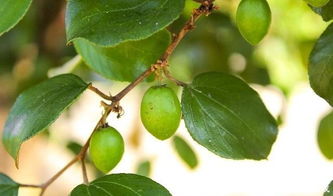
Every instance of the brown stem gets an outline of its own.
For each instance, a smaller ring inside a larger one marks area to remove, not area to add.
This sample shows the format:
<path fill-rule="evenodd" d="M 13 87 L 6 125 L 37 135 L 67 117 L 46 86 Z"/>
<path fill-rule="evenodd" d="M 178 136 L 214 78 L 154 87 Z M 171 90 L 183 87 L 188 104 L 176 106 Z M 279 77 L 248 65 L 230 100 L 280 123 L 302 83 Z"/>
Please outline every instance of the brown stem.
<path fill-rule="evenodd" d="M 162 61 L 166 61 L 173 52 L 180 42 L 184 37 L 190 30 L 194 29 L 194 23 L 198 20 L 202 13 L 200 10 L 200 8 L 194 10 L 192 15 L 190 19 L 188 20 L 184 26 L 177 35 L 175 35 L 172 42 L 166 50 L 161 59 Z"/>
<path fill-rule="evenodd" d="M 39 185 L 23 184 L 19 184 L 19 187 L 26 188 L 41 188 L 41 186 Z"/>
<path fill-rule="evenodd" d="M 89 84 L 88 89 L 94 92 L 98 95 L 104 99 L 108 100 L 112 100 L 112 97 L 105 94 L 101 91 L 95 87 L 93 86 L 91 85 L 93 84 Z"/>
<path fill-rule="evenodd" d="M 112 107 L 105 108 L 105 112 L 104 113 L 96 125 L 94 129 L 86 142 L 78 154 L 68 164 L 58 172 L 51 178 L 46 182 L 43 184 L 39 186 L 42 190 L 40 194 L 40 196 L 42 196 L 45 192 L 49 185 L 50 185 L 62 174 L 71 166 L 75 163 L 80 160 L 84 162 L 84 158 L 89 147 L 89 145 L 92 134 L 102 126 L 105 119 L 111 112 L 113 109 L 113 105 L 110 106 Z M 84 165 L 84 167 L 85 167 L 84 163 L 82 166 Z"/>
<path fill-rule="evenodd" d="M 87 184 L 89 183 L 87 172 L 86 166 L 85 163 L 85 155 L 87 154 L 84 154 L 81 159 L 81 164 L 83 179 L 84 183 Z"/>
<path fill-rule="evenodd" d="M 42 188 L 40 195 L 41 196 L 43 195 L 50 184 L 51 184 L 60 176 L 71 166 L 78 161 L 79 157 L 77 155 L 75 158 L 70 161 L 67 165 L 58 172 L 51 178 L 48 181 L 41 185 L 41 190 Z"/>
<path fill-rule="evenodd" d="M 118 102 L 128 93 L 136 86 L 152 73 L 156 70 L 155 66 L 154 65 L 152 66 L 144 72 L 131 83 L 125 88 L 115 96 L 112 99 L 113 102 Z"/>
<path fill-rule="evenodd" d="M 131 83 L 125 88 L 110 100 L 114 101 L 118 102 L 137 85 L 152 73 L 159 67 L 162 68 L 168 65 L 168 63 L 167 62 L 170 56 L 183 38 L 187 33 L 195 27 L 194 25 L 197 20 L 203 15 L 209 15 L 213 10 L 218 8 L 213 6 L 213 0 L 207 0 L 202 3 L 200 7 L 194 10 L 192 14 L 190 19 L 186 22 L 184 26 L 174 38 L 172 42 L 168 47 L 165 52 L 162 56 L 160 60 L 159 60 L 139 76 Z"/>

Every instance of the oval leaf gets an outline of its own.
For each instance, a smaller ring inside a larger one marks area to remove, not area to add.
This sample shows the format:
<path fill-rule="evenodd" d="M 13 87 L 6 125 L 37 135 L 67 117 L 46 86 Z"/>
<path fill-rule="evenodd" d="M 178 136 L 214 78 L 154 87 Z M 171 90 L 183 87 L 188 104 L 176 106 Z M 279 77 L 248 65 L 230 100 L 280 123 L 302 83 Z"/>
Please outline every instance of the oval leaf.
<path fill-rule="evenodd" d="M 161 56 L 167 47 L 170 42 L 170 34 L 167 30 L 163 30 L 144 40 L 127 42 L 114 47 L 101 47 L 94 44 L 88 41 L 83 39 L 79 39 L 74 42 L 77 52 L 82 56 L 84 60 L 91 69 L 105 77 L 113 80 L 124 81 L 132 81 L 143 72 L 150 66 L 158 60 Z"/>
<path fill-rule="evenodd" d="M 0 3 L 1 4 L 0 9 L 0 14 L 1 18 L 0 23 L 0 35 L 8 31 L 16 25 L 23 17 L 26 13 L 31 4 L 32 0 L 1 0 Z"/>
<path fill-rule="evenodd" d="M 320 149 L 324 156 L 329 159 L 333 159 L 333 112 L 323 118 L 320 123 L 318 130 L 317 138 L 319 146 Z"/>
<path fill-rule="evenodd" d="M 184 139 L 179 136 L 174 136 L 173 139 L 173 145 L 177 153 L 182 160 L 192 169 L 193 169 L 198 165 L 198 161 L 197 157 L 195 153 L 189 145 Z"/>
<path fill-rule="evenodd" d="M 315 45 L 310 55 L 309 66 L 308 65 L 309 72 L 309 76 L 310 84 L 313 89 L 319 96 L 323 98 L 333 107 L 333 35 L 332 37 L 333 31 L 333 23 L 328 26 L 328 27 L 325 31 L 321 36 Z"/>
<path fill-rule="evenodd" d="M 318 8 L 311 6 L 311 7 L 315 13 L 316 13 L 322 16 L 323 20 L 325 21 L 329 21 L 333 19 L 333 0 L 330 0 L 325 6 Z"/>
<path fill-rule="evenodd" d="M 66 20 L 67 41 L 72 41 L 77 38 L 84 38 L 99 45 L 106 46 L 114 46 L 122 42 L 133 40 L 139 40 L 147 38 L 167 26 L 177 18 L 178 18 L 184 7 L 184 0 L 136 0 L 126 1 L 120 0 L 104 1 L 100 0 L 94 1 L 85 1 L 69 0 L 67 5 Z"/>
<path fill-rule="evenodd" d="M 275 121 L 266 108 L 257 93 L 244 82 L 236 77 L 230 75 L 219 73 L 206 73 L 200 75 L 195 78 L 192 84 L 184 88 L 182 98 L 182 108 L 184 116 L 185 124 L 194 140 L 209 150 L 222 157 L 233 159 L 252 159 L 259 160 L 267 157 L 276 138 L 277 134 L 277 126 Z"/>
<path fill-rule="evenodd" d="M 12 180 L 12 179 L 5 175 L 1 173 L 0 174 L 0 195 L 7 196 L 17 196 L 18 194 L 19 184 L 18 184 Z"/>
<path fill-rule="evenodd" d="M 331 181 L 327 188 L 327 189 L 323 195 L 324 196 L 333 196 L 333 181 Z"/>
<path fill-rule="evenodd" d="M 71 192 L 71 196 L 105 196 L 107 195 L 120 196 L 171 196 L 168 190 L 161 185 L 146 177 L 138 175 L 132 174 L 113 174 L 111 175 L 104 176 L 95 180 L 88 185 L 82 184 L 78 186 Z"/>
<path fill-rule="evenodd" d="M 76 100 L 76 98 L 89 86 L 82 79 L 75 75 L 71 74 L 63 74 L 65 75 L 60 75 L 47 80 L 27 90 L 20 94 L 10 112 L 4 128 L 3 137 L 3 142 L 5 147 L 8 152 L 16 161 L 16 166 L 18 166 L 18 154 L 21 144 L 28 139 L 47 128 L 53 122 L 54 122 L 63 111 Z"/>

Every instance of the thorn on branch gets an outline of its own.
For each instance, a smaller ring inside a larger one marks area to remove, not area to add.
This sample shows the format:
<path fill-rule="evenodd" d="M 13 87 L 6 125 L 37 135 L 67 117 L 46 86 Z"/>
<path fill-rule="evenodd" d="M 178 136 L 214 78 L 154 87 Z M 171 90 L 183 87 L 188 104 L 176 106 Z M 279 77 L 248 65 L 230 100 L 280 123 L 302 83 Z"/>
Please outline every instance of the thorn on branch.
<path fill-rule="evenodd" d="M 119 113 L 118 111 L 117 117 L 118 119 L 123 116 L 125 112 L 121 106 L 119 106 L 120 108 L 119 109 Z"/>
<path fill-rule="evenodd" d="M 114 101 L 110 104 L 108 104 L 103 101 L 101 101 L 101 106 L 104 108 L 105 112 L 102 114 L 108 113 L 107 110 L 108 111 L 112 112 L 117 113 L 117 118 L 119 118 L 124 115 L 125 112 L 124 111 L 122 107 L 121 105 L 120 107 L 119 101 Z M 102 125 L 107 124 L 106 119 L 106 118 L 104 119 L 103 117 L 102 123 L 101 121 Z"/>

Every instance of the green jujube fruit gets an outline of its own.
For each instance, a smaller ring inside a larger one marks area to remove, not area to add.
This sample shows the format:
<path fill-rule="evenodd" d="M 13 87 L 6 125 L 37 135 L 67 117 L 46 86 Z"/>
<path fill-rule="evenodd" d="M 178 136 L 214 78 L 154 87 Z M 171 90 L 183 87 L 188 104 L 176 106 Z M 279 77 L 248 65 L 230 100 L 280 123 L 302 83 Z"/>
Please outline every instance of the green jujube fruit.
<path fill-rule="evenodd" d="M 330 1 L 328 0 L 303 0 L 305 1 L 309 4 L 315 7 L 321 7 L 325 5 Z"/>
<path fill-rule="evenodd" d="M 269 6 L 266 0 L 242 0 L 239 5 L 237 10 L 236 17 L 236 22 L 239 30 L 242 35 L 250 44 L 255 45 L 259 43 L 264 37 L 267 33 L 271 22 L 271 11 Z"/>
<path fill-rule="evenodd" d="M 317 135 L 317 139 L 320 150 L 324 156 L 328 159 L 332 160 L 333 158 L 333 128 L 332 124 L 333 120 L 333 113 L 330 113 L 321 120 L 319 125 Z"/>
<path fill-rule="evenodd" d="M 179 101 L 177 96 L 172 89 L 162 85 L 163 86 L 156 86 L 152 87 L 146 91 L 143 97 L 141 104 L 141 110 L 140 112 L 141 116 L 141 120 L 144 126 L 152 135 L 161 140 L 169 139 L 176 131 L 179 125 L 181 118 L 181 110 Z"/>
<path fill-rule="evenodd" d="M 107 127 L 109 128 L 104 128 L 96 131 L 92 136 L 90 142 L 90 156 L 95 166 L 100 170 L 105 173 L 107 173 L 115 167 L 120 161 L 124 152 L 124 141 L 122 137 L 118 131 L 112 127 Z"/>

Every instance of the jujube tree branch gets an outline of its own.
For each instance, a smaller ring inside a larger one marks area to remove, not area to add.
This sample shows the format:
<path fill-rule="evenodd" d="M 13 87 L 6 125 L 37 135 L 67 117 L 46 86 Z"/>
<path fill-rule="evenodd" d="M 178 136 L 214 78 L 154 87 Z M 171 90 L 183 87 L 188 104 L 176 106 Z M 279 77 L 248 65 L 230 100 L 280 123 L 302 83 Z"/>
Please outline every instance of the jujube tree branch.
<path fill-rule="evenodd" d="M 195 28 L 195 22 L 203 15 L 208 15 L 214 10 L 218 8 L 213 5 L 213 0 L 205 0 L 207 1 L 202 1 L 200 7 L 194 10 L 189 20 L 185 23 L 184 27 L 180 30 L 178 34 L 174 35 L 171 43 L 166 50 L 162 56 L 156 63 L 152 65 L 132 82 L 116 95 L 115 96 L 107 95 L 95 87 L 90 84 L 88 87 L 88 89 L 94 92 L 102 98 L 111 102 L 110 106 L 102 101 L 102 105 L 104 108 L 104 112 L 88 139 L 77 155 L 59 171 L 47 181 L 40 185 L 20 184 L 20 187 L 38 188 L 42 189 L 40 195 L 42 196 L 50 185 L 70 167 L 76 163 L 76 162 L 81 161 L 82 170 L 84 182 L 88 184 L 88 179 L 84 159 L 85 159 L 91 137 L 94 132 L 105 125 L 107 118 L 111 112 L 121 113 L 122 110 L 118 102 L 126 95 L 135 87 L 140 83 L 146 78 L 153 73 L 158 69 L 163 69 L 165 76 L 174 82 L 178 85 L 183 86 L 187 84 L 177 80 L 171 76 L 167 69 L 168 64 L 168 60 L 171 55 L 180 42 L 185 36 L 188 32 Z"/>

